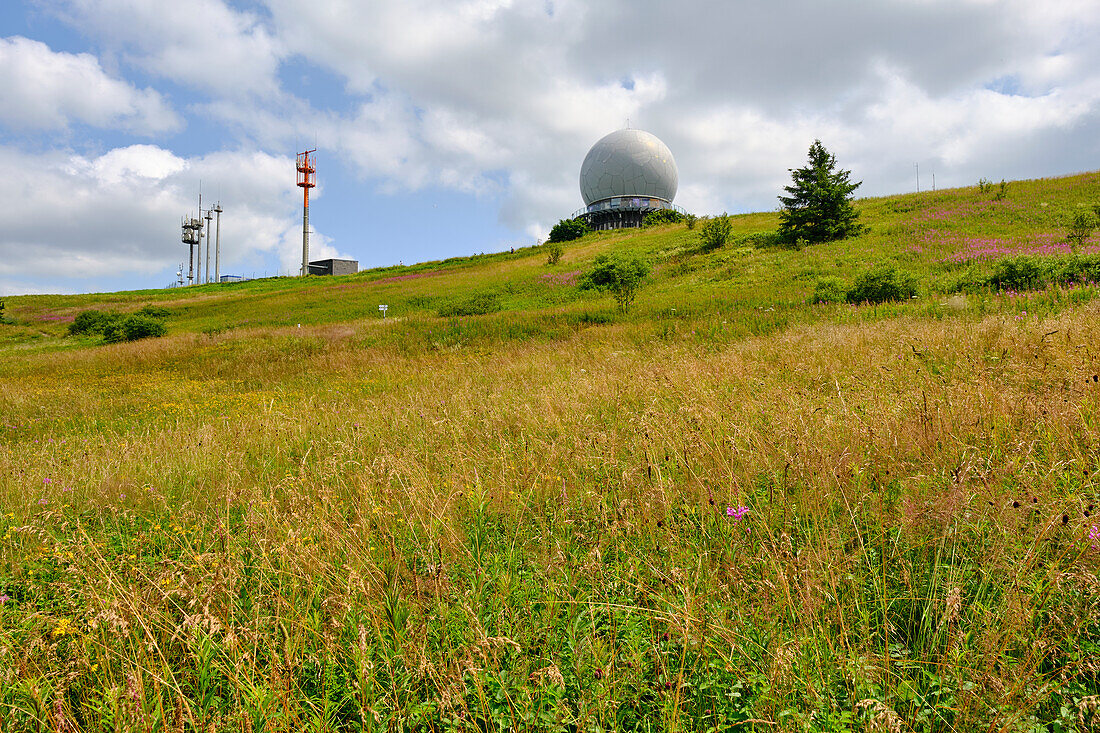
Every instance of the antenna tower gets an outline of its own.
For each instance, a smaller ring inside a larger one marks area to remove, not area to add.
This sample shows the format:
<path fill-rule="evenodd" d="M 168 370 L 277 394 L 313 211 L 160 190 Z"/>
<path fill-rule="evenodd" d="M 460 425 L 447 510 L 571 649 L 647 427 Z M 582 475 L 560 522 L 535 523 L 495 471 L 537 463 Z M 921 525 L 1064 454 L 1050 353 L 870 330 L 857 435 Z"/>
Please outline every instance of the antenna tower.
<path fill-rule="evenodd" d="M 211 228 L 210 223 L 213 218 L 212 213 L 213 209 L 208 209 L 205 214 L 206 228 L 206 256 L 204 282 L 209 284 L 210 280 L 210 244 Z"/>
<path fill-rule="evenodd" d="M 311 154 L 316 152 L 316 148 L 297 154 L 297 186 L 303 188 L 303 248 L 301 276 L 309 275 L 309 190 L 315 186 L 315 159 L 311 159 Z"/>
<path fill-rule="evenodd" d="M 201 219 L 197 219 L 188 217 L 184 217 L 182 221 L 182 242 L 189 247 L 189 264 L 187 280 L 189 285 L 194 284 L 195 268 L 195 247 L 201 242 L 201 230 L 202 226 Z"/>
<path fill-rule="evenodd" d="M 219 200 L 214 209 L 217 216 L 217 221 L 216 225 L 217 229 L 215 248 L 215 282 L 220 283 L 220 215 L 223 211 Z"/>

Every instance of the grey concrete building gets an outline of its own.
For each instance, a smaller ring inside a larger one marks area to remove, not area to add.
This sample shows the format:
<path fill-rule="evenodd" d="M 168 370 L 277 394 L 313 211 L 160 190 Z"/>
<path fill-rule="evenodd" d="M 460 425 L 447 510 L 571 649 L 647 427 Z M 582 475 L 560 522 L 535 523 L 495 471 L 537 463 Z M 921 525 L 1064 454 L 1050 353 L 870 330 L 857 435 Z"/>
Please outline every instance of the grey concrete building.
<path fill-rule="evenodd" d="M 309 263 L 309 274 L 314 275 L 343 275 L 356 274 L 358 271 L 358 263 L 356 260 L 338 259 L 326 259 L 324 260 L 313 261 Z"/>

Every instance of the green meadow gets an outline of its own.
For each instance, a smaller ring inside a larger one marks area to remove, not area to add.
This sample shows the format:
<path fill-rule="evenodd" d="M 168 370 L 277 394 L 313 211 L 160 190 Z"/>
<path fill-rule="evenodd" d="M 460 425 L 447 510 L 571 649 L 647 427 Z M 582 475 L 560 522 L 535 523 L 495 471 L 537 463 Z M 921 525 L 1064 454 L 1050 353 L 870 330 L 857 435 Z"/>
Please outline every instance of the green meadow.
<path fill-rule="evenodd" d="M 288 278 L 122 293 L 4 297 L 0 337 L 0 731 L 926 731 L 1069 732 L 1100 728 L 1100 237 L 1072 250 L 1065 236 L 1072 217 L 1100 205 L 1100 172 L 857 201 L 866 232 L 849 240 L 790 249 L 775 245 L 776 213 L 737 215 L 729 243 L 709 252 L 686 224 L 585 235 L 552 266 L 543 247 L 330 277 Z M 111 344 L 67 329 L 84 309 L 131 313 L 151 304 L 168 310 L 166 337 Z M 643 256 L 652 270 L 628 313 L 606 294 L 577 287 L 598 254 Z M 916 296 L 882 303 L 820 302 L 814 290 L 831 277 L 843 288 L 884 264 L 916 281 Z"/>

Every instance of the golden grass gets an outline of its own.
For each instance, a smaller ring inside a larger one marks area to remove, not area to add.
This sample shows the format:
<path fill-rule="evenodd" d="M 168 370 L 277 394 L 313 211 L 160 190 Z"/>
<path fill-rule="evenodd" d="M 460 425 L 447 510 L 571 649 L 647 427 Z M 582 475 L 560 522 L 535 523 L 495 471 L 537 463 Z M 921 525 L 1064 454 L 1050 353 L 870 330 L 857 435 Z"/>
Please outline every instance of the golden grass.
<path fill-rule="evenodd" d="M 312 719 L 324 728 L 416 720 L 423 703 L 430 729 L 500 719 L 519 726 L 521 710 L 550 711 L 542 725 L 616 725 L 623 705 L 649 710 L 653 727 L 694 728 L 690 688 L 713 660 L 723 681 L 750 680 L 739 714 L 788 730 L 827 712 L 882 717 L 886 708 L 944 730 L 1018 721 L 1022 711 L 1045 710 L 1057 685 L 1046 666 L 1083 670 L 1066 648 L 1091 622 L 1097 557 L 1084 545 L 1100 465 L 1096 333 L 1100 309 L 1095 302 L 1039 321 L 1000 315 L 805 326 L 724 346 L 701 344 L 685 332 L 655 340 L 639 325 L 621 324 L 556 342 L 417 351 L 358 345 L 373 329 L 404 327 L 372 321 L 297 329 L 244 329 L 212 337 L 186 335 L 29 359 L 14 369 L 0 400 L 8 428 L 0 453 L 0 506 L 9 519 L 0 554 L 0 577 L 23 598 L 2 612 L 0 686 L 35 685 L 39 714 L 6 697 L 8 721 L 73 721 L 79 701 L 86 721 L 221 729 L 260 724 L 284 731 Z M 303 681 L 315 663 L 343 659 L 338 683 L 351 697 L 346 718 L 316 718 L 317 692 Z M 930 714 L 931 688 L 918 684 L 923 669 L 937 669 L 950 688 L 950 713 Z M 492 703 L 502 673 L 525 702 Z M 217 705 L 203 709 L 201 679 L 217 679 Z M 601 631 L 600 614 L 649 631 Z M 726 521 L 726 505 L 750 507 L 744 526 Z M 656 703 L 630 692 L 655 683 Z M 101 705 L 111 689 L 121 690 L 110 715 Z"/>

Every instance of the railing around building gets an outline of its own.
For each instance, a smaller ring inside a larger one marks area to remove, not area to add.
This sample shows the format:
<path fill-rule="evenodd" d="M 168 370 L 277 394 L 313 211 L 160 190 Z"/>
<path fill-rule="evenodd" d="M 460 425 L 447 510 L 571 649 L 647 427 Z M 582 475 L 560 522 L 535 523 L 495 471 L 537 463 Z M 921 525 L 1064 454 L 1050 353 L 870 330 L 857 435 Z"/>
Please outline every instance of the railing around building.
<path fill-rule="evenodd" d="M 583 215 L 607 211 L 654 211 L 668 209 L 673 210 L 685 215 L 689 213 L 684 209 L 663 199 L 647 197 L 622 196 L 624 197 L 613 197 L 595 202 L 574 212 L 570 218 L 574 219 Z"/>

